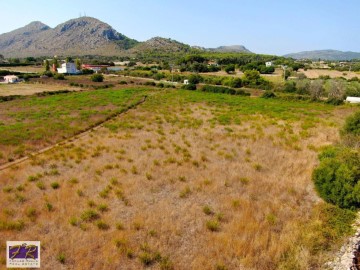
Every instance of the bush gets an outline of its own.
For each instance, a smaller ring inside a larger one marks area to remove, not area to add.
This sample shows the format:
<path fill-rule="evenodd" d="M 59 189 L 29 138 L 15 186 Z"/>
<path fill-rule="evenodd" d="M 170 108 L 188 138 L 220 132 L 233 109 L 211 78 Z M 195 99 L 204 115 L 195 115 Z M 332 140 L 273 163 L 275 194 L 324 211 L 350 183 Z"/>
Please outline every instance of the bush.
<path fill-rule="evenodd" d="M 236 90 L 232 88 L 218 86 L 206 85 L 201 88 L 201 91 L 207 92 L 218 93 L 223 93 L 233 95 L 235 95 L 250 96 L 250 94 L 242 90 Z"/>
<path fill-rule="evenodd" d="M 207 229 L 208 229 L 213 232 L 216 232 L 220 230 L 220 223 L 216 220 L 211 220 L 207 221 L 206 225 Z"/>
<path fill-rule="evenodd" d="M 51 187 L 54 189 L 58 189 L 60 186 L 61 185 L 57 182 L 53 182 L 52 184 L 51 182 Z"/>
<path fill-rule="evenodd" d="M 232 78 L 230 77 L 223 80 L 222 84 L 226 86 L 228 86 L 234 88 L 238 88 L 242 87 L 242 80 L 239 78 Z"/>
<path fill-rule="evenodd" d="M 87 74 L 92 74 L 95 72 L 93 70 L 89 69 L 82 69 L 82 74 L 86 75 Z"/>
<path fill-rule="evenodd" d="M 291 93 L 292 93 L 296 92 L 297 88 L 296 90 L 296 83 L 293 81 L 286 81 L 284 87 L 284 92 Z"/>
<path fill-rule="evenodd" d="M 235 71 L 235 65 L 234 64 L 230 64 L 228 65 L 224 68 L 225 72 L 229 74 L 230 73 L 234 73 Z"/>
<path fill-rule="evenodd" d="M 58 254 L 56 258 L 61 264 L 65 264 L 66 260 L 65 254 L 63 253 L 59 253 L 61 254 Z"/>
<path fill-rule="evenodd" d="M 274 92 L 267 90 L 269 91 L 265 91 L 262 95 L 261 97 L 264 98 L 268 98 L 266 99 L 271 98 L 275 98 L 276 96 Z"/>
<path fill-rule="evenodd" d="M 358 151 L 347 148 L 338 148 L 330 147 L 324 151 L 319 155 L 320 163 L 313 173 L 313 178 L 317 192 L 326 201 L 342 208 L 354 209 L 360 207 L 360 154 Z"/>
<path fill-rule="evenodd" d="M 146 82 L 142 85 L 151 86 L 156 86 L 156 83 L 152 81 L 148 81 Z"/>
<path fill-rule="evenodd" d="M 185 84 L 180 88 L 187 90 L 196 90 L 197 89 L 196 84 Z"/>
<path fill-rule="evenodd" d="M 360 110 L 353 115 L 347 118 L 344 126 L 342 132 L 344 134 L 349 134 L 353 135 L 360 136 Z"/>
<path fill-rule="evenodd" d="M 342 104 L 345 102 L 341 99 L 335 98 L 330 98 L 325 102 L 328 104 L 334 105 L 337 106 Z"/>
<path fill-rule="evenodd" d="M 197 84 L 203 81 L 203 80 L 202 76 L 201 76 L 197 74 L 191 74 L 190 76 L 189 74 L 188 80 L 189 84 Z"/>
<path fill-rule="evenodd" d="M 56 74 L 55 76 L 54 74 L 54 79 L 59 80 L 65 80 L 65 78 L 64 74 Z"/>
<path fill-rule="evenodd" d="M 127 83 L 127 82 L 123 80 L 119 82 L 119 84 L 124 85 L 128 84 Z"/>
<path fill-rule="evenodd" d="M 88 222 L 98 219 L 100 217 L 98 213 L 95 211 L 91 209 L 84 211 L 81 215 L 81 219 L 86 222 Z"/>
<path fill-rule="evenodd" d="M 42 75 L 44 75 L 48 77 L 53 77 L 53 73 L 50 71 L 45 71 L 45 73 L 44 71 Z"/>
<path fill-rule="evenodd" d="M 101 74 L 93 74 L 90 79 L 92 80 L 90 81 L 97 82 L 103 82 L 104 78 L 105 77 Z"/>

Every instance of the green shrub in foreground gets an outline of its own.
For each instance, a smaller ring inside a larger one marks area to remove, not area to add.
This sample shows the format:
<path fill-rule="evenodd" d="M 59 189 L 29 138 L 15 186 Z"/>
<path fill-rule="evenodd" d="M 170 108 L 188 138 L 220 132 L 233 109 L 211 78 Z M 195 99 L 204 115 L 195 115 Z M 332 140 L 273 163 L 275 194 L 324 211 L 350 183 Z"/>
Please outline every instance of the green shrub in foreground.
<path fill-rule="evenodd" d="M 353 115 L 347 118 L 343 129 L 342 132 L 344 134 L 360 135 L 360 110 Z"/>
<path fill-rule="evenodd" d="M 342 208 L 355 209 L 360 207 L 360 155 L 359 151 L 348 148 L 341 148 L 329 147 L 319 155 L 320 163 L 313 173 L 313 180 L 317 191 L 322 198 L 326 201 Z"/>

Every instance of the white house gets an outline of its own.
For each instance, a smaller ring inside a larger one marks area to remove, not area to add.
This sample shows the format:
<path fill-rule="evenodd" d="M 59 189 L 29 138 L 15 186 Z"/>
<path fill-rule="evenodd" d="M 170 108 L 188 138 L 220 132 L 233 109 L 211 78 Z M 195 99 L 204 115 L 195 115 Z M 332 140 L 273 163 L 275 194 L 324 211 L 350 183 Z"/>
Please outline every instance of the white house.
<path fill-rule="evenodd" d="M 57 70 L 58 73 L 67 74 L 78 74 L 79 72 L 76 68 L 76 67 L 75 63 L 67 62 L 69 63 L 63 63 L 60 69 L 59 67 Z"/>
<path fill-rule="evenodd" d="M 189 80 L 187 79 L 185 79 L 184 82 L 185 85 L 189 84 Z"/>
<path fill-rule="evenodd" d="M 4 76 L 4 82 L 7 83 L 14 83 L 19 82 L 19 78 L 17 76 L 13 75 L 6 75 L 8 76 Z"/>
<path fill-rule="evenodd" d="M 360 97 L 347 97 L 346 100 L 346 102 L 353 103 L 360 103 Z"/>
<path fill-rule="evenodd" d="M 270 67 L 273 66 L 273 62 L 271 61 L 269 61 L 265 63 L 266 67 Z"/>

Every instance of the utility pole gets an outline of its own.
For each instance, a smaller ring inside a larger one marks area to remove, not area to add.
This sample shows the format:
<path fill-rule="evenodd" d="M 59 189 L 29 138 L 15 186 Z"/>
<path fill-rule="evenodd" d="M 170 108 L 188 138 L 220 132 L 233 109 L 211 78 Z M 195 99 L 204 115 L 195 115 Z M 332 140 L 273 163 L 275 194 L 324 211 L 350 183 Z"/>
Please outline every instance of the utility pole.
<path fill-rule="evenodd" d="M 287 66 L 285 65 L 281 65 L 281 66 L 284 71 L 284 82 L 286 79 L 286 70 Z"/>
<path fill-rule="evenodd" d="M 173 83 L 173 64 L 171 64 L 171 70 L 172 78 L 171 82 Z"/>

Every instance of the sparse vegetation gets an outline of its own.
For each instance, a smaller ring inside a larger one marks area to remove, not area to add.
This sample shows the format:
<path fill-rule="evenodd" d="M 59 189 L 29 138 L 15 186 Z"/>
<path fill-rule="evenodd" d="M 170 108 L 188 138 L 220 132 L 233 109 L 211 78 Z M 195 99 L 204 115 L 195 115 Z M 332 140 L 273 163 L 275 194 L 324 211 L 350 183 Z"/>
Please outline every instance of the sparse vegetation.
<path fill-rule="evenodd" d="M 0 140 L 0 150 L 5 161 L 8 157 L 18 157 L 12 153 L 21 144 L 26 145 L 25 155 L 40 143 L 44 146 L 54 143 L 54 133 L 59 140 L 67 137 L 77 124 L 82 126 L 76 130 L 83 130 L 104 120 L 109 119 L 103 127 L 97 128 L 41 154 L 35 155 L 20 165 L 0 171 L 1 189 L 0 204 L 4 206 L 0 216 L 0 240 L 25 234 L 40 237 L 44 243 L 50 243 L 57 249 L 54 255 L 42 250 L 43 267 L 48 268 L 60 263 L 69 268 L 91 268 L 126 267 L 141 268 L 180 269 L 186 266 L 196 269 L 237 269 L 241 267 L 258 270 L 283 269 L 320 269 L 329 252 L 341 244 L 341 239 L 350 233 L 354 212 L 321 202 L 311 187 L 311 173 L 317 161 L 315 152 L 338 140 L 337 130 L 345 117 L 355 111 L 354 107 L 343 105 L 336 107 L 325 103 L 300 100 L 285 100 L 276 92 L 277 97 L 269 99 L 200 91 L 186 91 L 178 89 L 167 89 L 164 84 L 162 89 L 155 88 L 125 90 L 94 90 L 33 98 L 17 99 L 0 104 L 5 112 L 13 107 L 24 109 L 7 116 L 14 123 L 24 125 L 22 130 L 8 130 L 6 125 L 0 125 L 0 129 L 9 140 L 19 140 L 17 146 L 6 145 Z M 339 164 L 347 175 L 354 175 L 355 161 L 336 151 L 335 157 L 345 157 Z M 117 117 L 112 117 L 138 100 L 145 92 L 150 93 L 144 103 Z M 80 244 L 75 240 L 65 259 L 64 232 L 69 239 L 81 239 Z M 95 250 L 99 256 L 95 257 L 87 250 Z M 51 183 L 59 183 L 59 188 L 54 190 Z M 102 243 L 115 242 L 110 248 Z M 184 250 L 192 250 L 185 257 Z M 63 254 L 63 260 L 58 259 L 58 254 Z M 41 138 L 32 139 L 35 133 Z"/>

